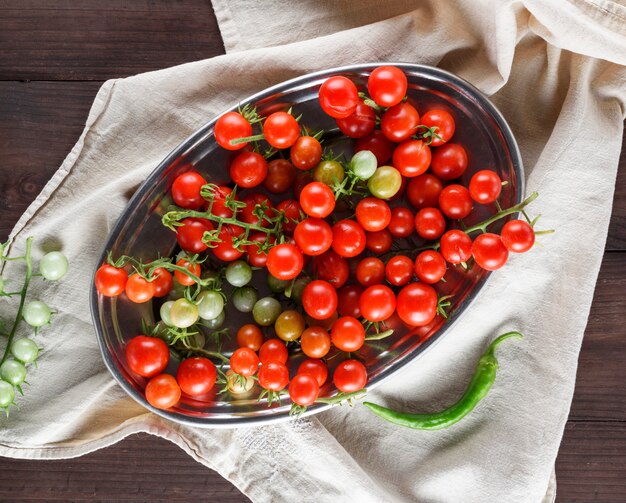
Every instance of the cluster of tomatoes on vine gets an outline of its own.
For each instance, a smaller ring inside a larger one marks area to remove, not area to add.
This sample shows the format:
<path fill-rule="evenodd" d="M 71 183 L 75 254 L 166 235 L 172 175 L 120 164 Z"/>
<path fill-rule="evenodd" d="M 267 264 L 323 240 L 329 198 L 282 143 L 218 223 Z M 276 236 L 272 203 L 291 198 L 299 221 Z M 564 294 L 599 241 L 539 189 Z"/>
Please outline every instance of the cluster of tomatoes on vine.
<path fill-rule="evenodd" d="M 164 215 L 163 223 L 173 231 L 184 254 L 174 262 L 161 261 L 137 267 L 129 278 L 122 263 L 109 262 L 96 273 L 96 288 L 105 295 L 118 295 L 124 291 L 133 302 L 143 302 L 170 292 L 173 272 L 178 284 L 203 287 L 200 255 L 209 252 L 222 262 L 267 269 L 277 295 L 300 284 L 296 308 L 284 310 L 274 297 L 258 299 L 251 293 L 248 312 L 255 312 L 254 321 L 237 330 L 238 347 L 229 359 L 230 372 L 224 376 L 230 393 L 247 393 L 257 380 L 270 404 L 288 386 L 291 400 L 301 408 L 323 400 L 318 395 L 328 376 L 327 356 L 332 348 L 349 356 L 334 369 L 333 382 L 343 395 L 360 391 L 367 383 L 366 367 L 354 355 L 366 342 L 368 330 L 377 330 L 394 317 L 410 327 L 428 326 L 439 315 L 445 315 L 446 299 L 432 286 L 444 280 L 449 265 L 465 267 L 470 259 L 487 271 L 502 268 L 510 253 L 530 250 L 535 240 L 534 222 L 525 219 L 506 222 L 499 234 L 488 232 L 490 224 L 522 209 L 536 197 L 536 193 L 515 207 L 502 210 L 498 203 L 503 184 L 495 170 L 481 169 L 472 176 L 468 187 L 456 182 L 469 167 L 465 147 L 452 141 L 457 126 L 450 110 L 433 107 L 422 115 L 407 97 L 407 78 L 400 69 L 388 66 L 375 69 L 368 78 L 367 95 L 345 76 L 331 76 L 320 86 L 319 103 L 346 137 L 354 139 L 354 156 L 342 161 L 323 147 L 323 134 L 311 134 L 290 111 L 277 111 L 262 119 L 252 107 L 222 115 L 214 126 L 215 141 L 226 150 L 237 151 L 228 168 L 233 185 L 209 183 L 198 171 L 191 169 L 175 178 L 170 192 L 176 207 Z M 151 379 L 145 393 L 150 404 L 166 409 L 180 400 L 181 390 L 192 397 L 206 394 L 215 384 L 217 372 L 210 359 L 198 355 L 181 362 L 177 380 L 163 372 L 168 363 L 162 346 L 152 363 L 142 345 L 155 346 L 146 335 L 130 341 L 128 348 L 138 347 L 140 356 L 127 349 L 127 359 L 132 370 Z M 499 211 L 489 219 L 464 229 L 461 221 L 470 215 L 475 204 L 495 204 Z M 308 357 L 291 380 L 287 366 L 288 348 L 295 345 Z M 278 338 L 267 339 L 262 327 L 271 327 Z M 200 303 L 189 295 L 174 302 Z M 259 141 L 266 142 L 271 149 L 261 153 Z M 147 370 L 133 361 L 148 361 Z M 276 205 L 267 194 L 281 198 Z"/>

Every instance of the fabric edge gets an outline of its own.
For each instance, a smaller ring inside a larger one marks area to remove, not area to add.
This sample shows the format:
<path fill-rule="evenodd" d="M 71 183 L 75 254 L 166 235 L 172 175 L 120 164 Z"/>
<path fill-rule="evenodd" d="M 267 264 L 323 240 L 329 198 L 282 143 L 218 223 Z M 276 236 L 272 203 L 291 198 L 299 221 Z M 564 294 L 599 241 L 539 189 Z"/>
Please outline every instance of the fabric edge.
<path fill-rule="evenodd" d="M 241 37 L 228 4 L 221 0 L 211 0 L 212 5 L 226 53 L 235 52 L 239 50 L 243 50 L 247 48 L 242 42 Z"/>

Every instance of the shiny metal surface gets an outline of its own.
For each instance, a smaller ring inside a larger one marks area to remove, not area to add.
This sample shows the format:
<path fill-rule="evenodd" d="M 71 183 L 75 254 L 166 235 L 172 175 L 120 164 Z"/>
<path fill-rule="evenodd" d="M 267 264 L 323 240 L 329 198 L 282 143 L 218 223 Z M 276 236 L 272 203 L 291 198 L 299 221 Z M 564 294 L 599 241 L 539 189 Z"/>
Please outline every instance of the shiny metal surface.
<path fill-rule="evenodd" d="M 457 129 L 453 140 L 467 147 L 470 167 L 461 179 L 465 185 L 478 169 L 494 169 L 506 182 L 500 201 L 503 207 L 509 207 L 521 201 L 524 193 L 522 162 L 514 137 L 501 114 L 478 90 L 460 78 L 436 68 L 402 63 L 379 63 L 341 67 L 303 76 L 270 88 L 241 102 L 255 104 L 261 116 L 291 107 L 295 116 L 303 113 L 303 123 L 313 130 L 323 129 L 333 150 L 349 152 L 350 144 L 339 137 L 334 120 L 323 113 L 317 102 L 318 87 L 329 76 L 340 74 L 348 77 L 365 90 L 368 73 L 381 64 L 394 64 L 406 72 L 409 83 L 408 97 L 417 104 L 420 113 L 436 106 L 449 109 L 456 119 Z M 105 363 L 114 377 L 129 395 L 147 408 L 170 420 L 199 427 L 232 427 L 257 425 L 289 419 L 290 402 L 287 398 L 280 406 L 267 407 L 267 403 L 257 401 L 257 392 L 245 399 L 236 399 L 226 393 L 221 395 L 212 394 L 199 400 L 183 399 L 177 407 L 166 411 L 155 409 L 148 404 L 142 394 L 147 380 L 133 374 L 126 366 L 123 353 L 125 342 L 141 332 L 141 320 L 153 322 L 160 302 L 135 305 L 123 295 L 113 299 L 100 296 L 92 287 L 91 307 L 98 340 Z M 161 217 L 171 203 L 168 191 L 175 177 L 192 167 L 200 171 L 210 182 L 227 183 L 229 161 L 235 155 L 218 147 L 213 138 L 214 119 L 184 141 L 158 166 L 134 195 L 107 239 L 98 265 L 104 261 L 109 249 L 115 258 L 125 253 L 147 260 L 176 253 L 175 235 L 161 225 Z M 470 305 L 485 283 L 490 274 L 475 267 L 466 272 L 451 267 L 444 283 L 436 286 L 441 295 L 453 295 L 450 318 L 444 323 L 437 321 L 429 326 L 409 331 L 403 326 L 397 326 L 393 336 L 364 346 L 358 353 L 365 361 L 369 376 L 368 389 L 373 388 L 424 353 L 427 348 L 442 336 Z M 238 326 L 251 320 L 251 315 L 238 313 L 229 305 L 226 324 L 232 329 L 231 342 L 223 347 L 227 356 L 234 348 L 234 335 Z M 466 221 L 467 226 L 482 220 L 497 211 L 494 206 L 478 206 Z M 256 271 L 254 284 L 264 293 L 263 271 Z M 319 404 L 308 408 L 306 416 L 326 409 L 330 406 Z M 305 357 L 296 353 L 289 358 L 292 370 Z M 322 389 L 322 397 L 337 392 L 330 381 Z M 167 370 L 176 373 L 173 362 Z"/>

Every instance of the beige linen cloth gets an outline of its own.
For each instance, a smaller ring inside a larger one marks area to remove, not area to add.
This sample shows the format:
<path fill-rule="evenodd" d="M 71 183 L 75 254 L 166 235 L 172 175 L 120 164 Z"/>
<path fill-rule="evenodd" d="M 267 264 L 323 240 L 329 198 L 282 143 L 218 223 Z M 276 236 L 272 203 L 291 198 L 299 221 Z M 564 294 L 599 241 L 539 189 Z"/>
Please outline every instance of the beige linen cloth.
<path fill-rule="evenodd" d="M 26 236 L 37 236 L 37 257 L 47 248 L 62 248 L 72 265 L 62 284 L 35 282 L 32 295 L 46 299 L 58 312 L 53 323 L 35 339 L 43 349 L 38 368 L 29 370 L 30 385 L 18 411 L 0 427 L 0 455 L 24 458 L 60 458 L 78 456 L 113 443 L 132 433 L 144 431 L 172 440 L 195 459 L 228 478 L 254 501 L 269 501 L 450 502 L 537 502 L 554 500 L 553 467 L 571 402 L 580 347 L 605 242 L 620 150 L 626 95 L 626 8 L 604 0 L 519 1 L 427 0 L 412 3 L 398 0 L 269 2 L 213 0 L 228 55 L 105 83 L 97 95 L 80 139 L 54 177 L 20 220 L 12 233 L 14 253 L 23 249 Z M 490 395 L 461 423 L 440 432 L 417 432 L 386 424 L 363 407 L 340 407 L 296 422 L 238 430 L 207 430 L 178 426 L 147 412 L 123 393 L 102 364 L 88 305 L 90 282 L 104 239 L 134 190 L 172 148 L 222 110 L 269 85 L 316 70 L 353 62 L 400 61 L 436 65 L 461 75 L 494 99 L 516 134 L 524 160 L 528 191 L 541 192 L 530 212 L 543 214 L 540 227 L 558 229 L 529 253 L 512 257 L 506 267 L 494 274 L 474 304 L 441 341 L 397 376 L 370 393 L 370 400 L 409 410 L 437 410 L 455 401 L 467 383 L 480 353 L 494 336 L 512 328 L 526 333 L 526 339 L 505 344 L 498 353 L 502 368 Z M 17 282 L 19 271 L 9 264 L 3 274 Z"/>

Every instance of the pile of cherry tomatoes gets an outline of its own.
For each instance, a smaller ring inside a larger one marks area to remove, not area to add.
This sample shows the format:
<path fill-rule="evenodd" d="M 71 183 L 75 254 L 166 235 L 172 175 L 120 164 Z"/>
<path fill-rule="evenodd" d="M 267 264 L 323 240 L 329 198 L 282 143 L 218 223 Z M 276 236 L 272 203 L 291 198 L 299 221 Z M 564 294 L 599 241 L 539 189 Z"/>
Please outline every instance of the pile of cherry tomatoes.
<path fill-rule="evenodd" d="M 176 258 L 144 264 L 127 257 L 109 261 L 95 273 L 97 291 L 106 296 L 125 295 L 135 303 L 166 296 L 170 299 L 160 305 L 160 330 L 132 338 L 126 346 L 127 365 L 138 375 L 149 378 L 145 391 L 148 402 L 159 409 L 173 407 L 183 395 L 200 398 L 210 394 L 218 381 L 235 396 L 258 391 L 271 404 L 285 393 L 301 409 L 325 398 L 319 396 L 332 368 L 332 381 L 341 399 L 365 388 L 368 374 L 358 352 L 368 340 L 390 335 L 389 326 L 421 327 L 445 314 L 446 298 L 436 291 L 450 267 L 496 270 L 504 265 L 510 252 L 524 252 L 532 247 L 536 236 L 530 221 L 509 220 L 497 235 L 486 228 L 499 218 L 467 228 L 462 224 L 476 205 L 496 205 L 502 218 L 508 214 L 497 205 L 503 183 L 495 170 L 477 170 L 466 187 L 458 181 L 468 168 L 466 146 L 453 142 L 456 127 L 453 109 L 434 108 L 418 113 L 418 105 L 407 99 L 407 78 L 399 68 L 388 66 L 375 68 L 361 92 L 348 77 L 331 76 L 319 88 L 319 106 L 334 119 L 341 134 L 354 140 L 350 158 L 335 155 L 324 146 L 324 133 L 308 131 L 305 117 L 295 117 L 289 109 L 261 117 L 249 107 L 222 115 L 213 127 L 218 145 L 234 153 L 228 169 L 231 182 L 215 185 L 193 168 L 177 177 L 170 188 L 175 207 L 164 216 L 164 224 L 175 232 L 181 252 Z M 237 348 L 227 357 L 197 342 L 198 331 L 219 329 L 224 320 L 224 304 L 232 301 L 238 311 L 253 315 L 236 330 Z M 182 343 L 184 352 L 175 377 L 165 372 L 170 360 L 170 349 Z M 251 281 L 259 273 L 266 278 L 271 294 L 261 298 Z M 291 353 L 306 357 L 291 376 L 287 363 Z"/>

